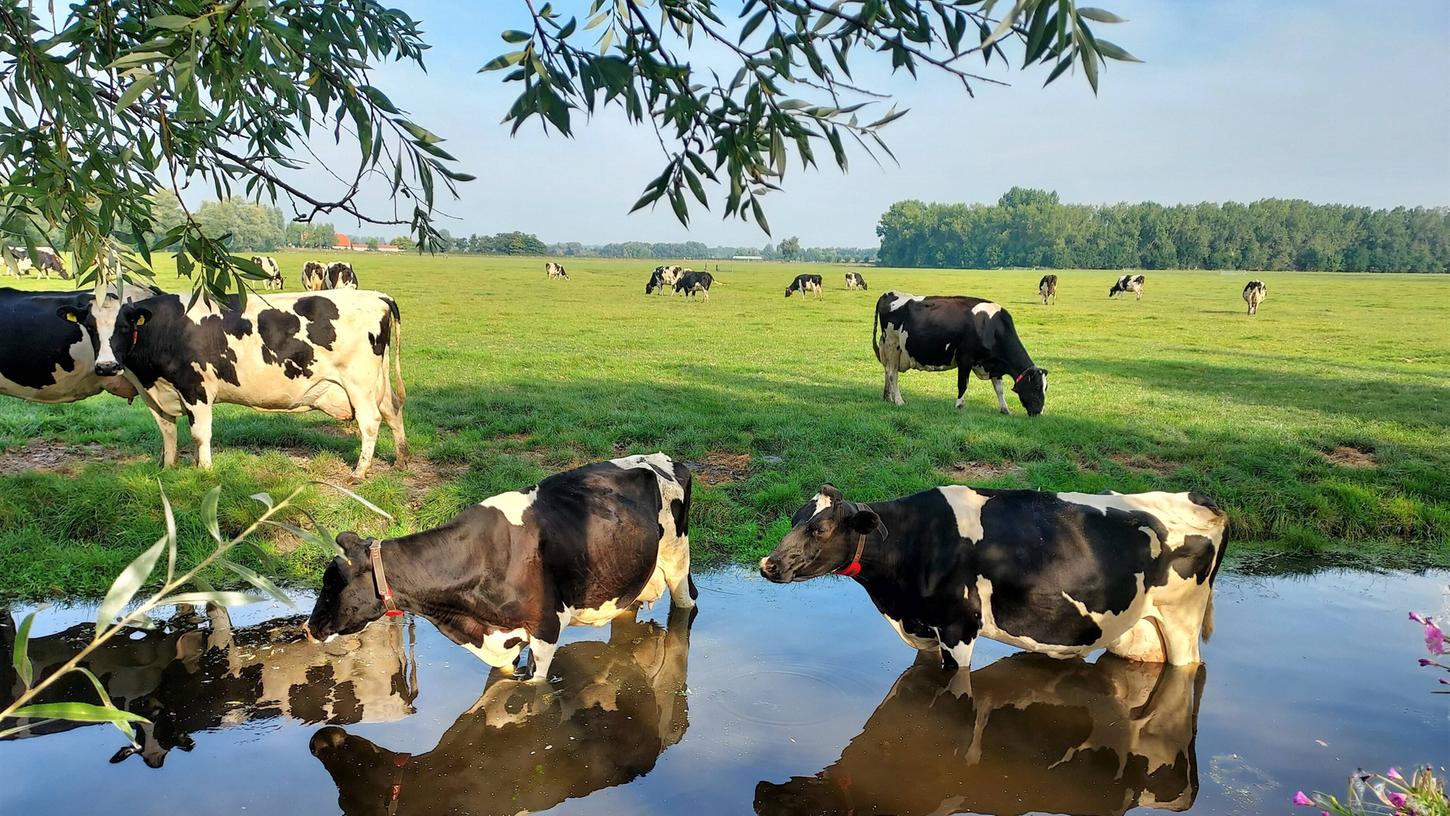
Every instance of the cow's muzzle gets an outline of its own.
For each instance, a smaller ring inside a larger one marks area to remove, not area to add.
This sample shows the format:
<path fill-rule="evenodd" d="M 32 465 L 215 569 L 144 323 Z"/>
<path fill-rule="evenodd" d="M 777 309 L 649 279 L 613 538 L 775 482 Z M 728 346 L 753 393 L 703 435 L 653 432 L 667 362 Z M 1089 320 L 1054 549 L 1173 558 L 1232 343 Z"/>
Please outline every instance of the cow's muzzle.
<path fill-rule="evenodd" d="M 763 557 L 759 563 L 759 570 L 762 577 L 774 583 L 789 583 L 789 578 L 782 575 L 780 563 L 773 561 L 768 557 Z"/>
<path fill-rule="evenodd" d="M 95 364 L 95 374 L 102 377 L 112 377 L 120 375 L 123 371 L 123 367 L 120 363 L 112 361 L 113 362 L 99 362 Z"/>

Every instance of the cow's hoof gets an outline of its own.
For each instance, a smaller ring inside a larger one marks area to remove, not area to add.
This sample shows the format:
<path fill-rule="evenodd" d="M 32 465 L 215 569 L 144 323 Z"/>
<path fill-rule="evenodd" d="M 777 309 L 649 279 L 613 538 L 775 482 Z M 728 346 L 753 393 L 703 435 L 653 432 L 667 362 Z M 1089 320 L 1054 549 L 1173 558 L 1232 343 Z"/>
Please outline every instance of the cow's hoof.
<path fill-rule="evenodd" d="M 1006 408 L 1000 408 L 999 413 L 1003 415 L 1010 415 L 1011 411 Z"/>

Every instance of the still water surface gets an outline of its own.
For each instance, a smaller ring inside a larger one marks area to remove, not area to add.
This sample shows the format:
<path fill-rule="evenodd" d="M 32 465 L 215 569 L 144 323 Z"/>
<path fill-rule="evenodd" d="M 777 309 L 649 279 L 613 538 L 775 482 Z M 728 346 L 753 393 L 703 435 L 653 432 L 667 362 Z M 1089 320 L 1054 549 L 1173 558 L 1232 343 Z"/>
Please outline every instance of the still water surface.
<path fill-rule="evenodd" d="M 544 689 L 503 679 L 421 621 L 372 626 L 361 636 L 320 647 L 300 641 L 290 609 L 256 606 L 210 621 L 201 615 L 109 647 L 92 663 L 116 701 L 153 719 L 134 756 L 111 726 L 44 728 L 30 738 L 0 741 L 0 814 L 506 814 L 753 814 L 1148 813 L 1155 810 L 1218 814 L 1287 813 L 1296 788 L 1338 791 L 1354 769 L 1450 763 L 1450 697 L 1432 694 L 1436 677 L 1415 664 L 1424 647 L 1405 610 L 1445 613 L 1450 573 L 1382 574 L 1335 570 L 1304 576 L 1220 575 L 1216 599 L 1216 630 L 1201 667 L 1174 669 L 1101 658 L 1094 662 L 1054 661 L 984 641 L 970 676 L 918 665 L 856 585 L 841 579 L 778 587 L 737 569 L 697 575 L 701 608 L 691 624 L 662 607 L 611 629 L 570 629 L 555 662 L 556 682 Z M 62 661 L 89 636 L 90 609 L 74 607 L 41 613 L 32 650 L 38 668 Z M 8 666 L 0 672 L 0 700 L 15 692 Z M 84 700 L 80 685 L 61 692 Z"/>

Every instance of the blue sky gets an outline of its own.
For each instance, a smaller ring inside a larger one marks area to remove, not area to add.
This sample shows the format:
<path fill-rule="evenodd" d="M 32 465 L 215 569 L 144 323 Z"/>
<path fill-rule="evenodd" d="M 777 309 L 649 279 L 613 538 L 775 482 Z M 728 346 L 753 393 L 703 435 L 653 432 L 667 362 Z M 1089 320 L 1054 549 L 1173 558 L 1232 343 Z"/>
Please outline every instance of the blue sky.
<path fill-rule="evenodd" d="M 790 171 L 783 191 L 766 199 L 775 239 L 797 234 L 806 245 L 874 246 L 876 220 L 897 199 L 991 202 L 1013 184 L 1056 189 L 1067 202 L 1250 200 L 1272 196 L 1377 206 L 1450 204 L 1450 4 L 1440 0 L 1395 1 L 1392 12 L 1360 2 L 1099 0 L 1130 22 L 1098 30 L 1147 62 L 1143 65 L 1110 64 L 1096 99 L 1080 77 L 1065 77 L 1044 91 L 1042 71 L 998 73 L 1011 87 L 979 86 L 973 100 L 943 77 L 892 77 L 880 66 L 865 75 L 913 111 L 887 129 L 886 137 L 901 163 L 878 166 L 862 154 L 853 155 L 852 170 Z M 448 139 L 446 146 L 478 180 L 462 186 L 460 200 L 444 203 L 446 227 L 456 234 L 521 229 L 551 241 L 699 240 L 709 244 L 759 245 L 768 240 L 755 226 L 701 212 L 686 230 L 665 209 L 626 215 L 642 188 L 664 165 L 652 129 L 630 127 L 616 111 L 577 124 L 575 139 L 544 135 L 532 124 L 512 138 L 500 121 L 515 93 L 494 74 L 475 73 L 486 60 L 506 49 L 497 32 L 527 23 L 523 2 L 396 1 L 421 21 L 430 43 L 427 74 L 395 66 L 380 71 L 377 83 L 421 123 Z M 364 199 L 373 211 L 391 211 L 384 190 L 369 190 Z M 564 13 L 587 11 L 587 2 L 555 2 Z M 381 230 L 338 222 L 340 230 L 365 234 Z"/>

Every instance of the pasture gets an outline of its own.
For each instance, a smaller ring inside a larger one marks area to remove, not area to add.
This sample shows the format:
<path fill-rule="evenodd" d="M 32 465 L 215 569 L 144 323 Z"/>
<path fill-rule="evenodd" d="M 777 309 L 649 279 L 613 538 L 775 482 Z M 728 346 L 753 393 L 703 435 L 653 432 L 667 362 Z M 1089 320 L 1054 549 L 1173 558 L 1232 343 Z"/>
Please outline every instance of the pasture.
<path fill-rule="evenodd" d="M 543 258 L 350 254 L 363 286 L 392 294 L 402 307 L 407 427 L 415 459 L 405 471 L 392 468 L 390 438 L 382 436 L 373 472 L 357 489 L 396 516 L 388 526 L 330 490 L 315 490 L 307 505 L 328 529 L 396 534 L 438 524 L 468 504 L 586 461 L 660 449 L 693 464 L 697 476 L 691 539 L 697 563 L 756 560 L 787 530 L 789 516 L 825 481 L 860 501 L 890 498 L 942 483 L 1089 491 L 1197 490 L 1212 495 L 1229 511 L 1235 557 L 1259 560 L 1283 553 L 1325 554 L 1363 565 L 1450 565 L 1450 385 L 1450 280 L 1436 276 L 1275 273 L 1149 272 L 1143 301 L 1107 299 L 1112 271 L 1058 271 L 1058 305 L 1043 307 L 1036 295 L 1039 272 L 861 268 L 871 291 L 845 291 L 843 266 L 721 262 L 709 301 L 642 294 L 654 262 L 564 258 L 571 280 L 546 280 Z M 205 490 L 220 482 L 223 526 L 239 527 L 254 515 L 253 493 L 282 494 L 308 478 L 345 482 L 358 447 L 351 428 L 317 413 L 278 416 L 222 405 L 216 415 L 214 471 L 158 469 L 159 436 L 143 406 L 104 395 L 64 407 L 0 399 L 0 570 L 10 596 L 95 595 L 162 530 L 158 479 L 177 508 L 186 541 L 201 554 L 210 542 L 195 511 Z M 905 372 L 902 408 L 881 401 L 882 371 L 871 352 L 871 308 L 886 290 L 992 297 L 1009 310 L 1036 364 L 1051 370 L 1046 412 L 1029 421 L 1011 393 L 1012 417 L 998 415 L 990 383 L 973 379 L 963 410 L 954 410 L 955 373 Z M 312 584 L 327 556 L 284 534 L 247 559 L 284 580 Z M 791 277 L 806 270 L 824 275 L 824 298 L 782 297 Z M 288 291 L 296 291 L 303 259 L 342 258 L 339 253 L 279 253 Z M 1269 298 L 1251 319 L 1239 294 L 1252 276 L 1268 282 Z M 21 286 L 63 289 L 66 283 L 26 281 Z M 162 285 L 184 284 L 163 270 Z"/>

